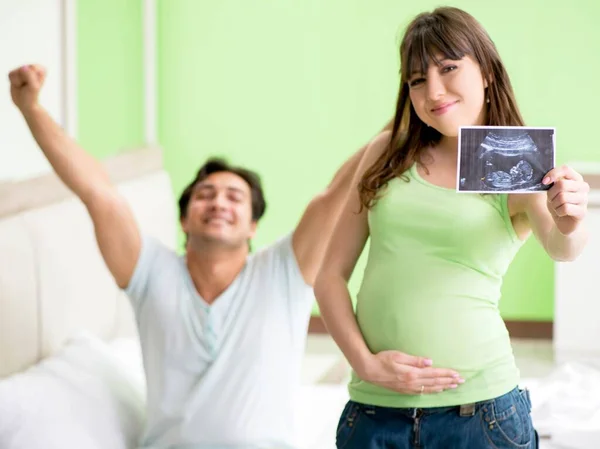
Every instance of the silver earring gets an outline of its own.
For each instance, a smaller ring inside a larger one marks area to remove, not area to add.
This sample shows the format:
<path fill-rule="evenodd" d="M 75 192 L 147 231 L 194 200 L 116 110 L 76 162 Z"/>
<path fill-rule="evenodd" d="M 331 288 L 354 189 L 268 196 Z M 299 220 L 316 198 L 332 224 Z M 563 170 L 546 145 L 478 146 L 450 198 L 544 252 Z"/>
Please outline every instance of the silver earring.
<path fill-rule="evenodd" d="M 488 103 L 490 103 L 490 99 L 488 96 L 486 99 L 486 103 L 490 104 Z"/>

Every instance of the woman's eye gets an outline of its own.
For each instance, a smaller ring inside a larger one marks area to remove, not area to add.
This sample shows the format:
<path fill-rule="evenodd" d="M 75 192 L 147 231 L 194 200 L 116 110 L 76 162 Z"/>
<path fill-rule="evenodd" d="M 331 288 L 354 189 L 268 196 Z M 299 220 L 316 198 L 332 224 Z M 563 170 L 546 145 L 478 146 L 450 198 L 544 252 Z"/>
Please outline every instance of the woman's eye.
<path fill-rule="evenodd" d="M 418 78 L 409 82 L 409 86 L 411 87 L 415 87 L 425 82 L 425 79 L 423 78 Z"/>
<path fill-rule="evenodd" d="M 443 73 L 447 73 L 452 71 L 456 69 L 458 67 L 454 65 L 450 65 L 452 66 L 447 66 L 442 69 Z"/>

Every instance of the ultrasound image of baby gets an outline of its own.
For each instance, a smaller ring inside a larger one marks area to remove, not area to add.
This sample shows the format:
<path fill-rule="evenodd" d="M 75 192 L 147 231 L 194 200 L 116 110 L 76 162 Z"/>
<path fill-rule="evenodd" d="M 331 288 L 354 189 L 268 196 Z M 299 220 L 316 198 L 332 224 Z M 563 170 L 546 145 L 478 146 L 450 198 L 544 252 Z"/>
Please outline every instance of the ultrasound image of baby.
<path fill-rule="evenodd" d="M 512 192 L 545 190 L 549 187 L 542 184 L 543 176 L 554 167 L 554 130 L 542 129 L 530 129 L 522 127 L 501 128 L 497 127 L 461 128 L 458 191 Z"/>

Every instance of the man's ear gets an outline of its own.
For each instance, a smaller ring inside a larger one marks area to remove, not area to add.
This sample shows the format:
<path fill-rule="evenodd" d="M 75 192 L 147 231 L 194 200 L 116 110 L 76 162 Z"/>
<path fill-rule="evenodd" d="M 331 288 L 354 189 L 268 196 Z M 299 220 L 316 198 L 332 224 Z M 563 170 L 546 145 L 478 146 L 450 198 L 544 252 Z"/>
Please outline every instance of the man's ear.
<path fill-rule="evenodd" d="M 180 219 L 180 223 L 182 231 L 187 235 L 188 233 L 187 226 L 187 222 L 186 217 L 181 217 Z"/>
<path fill-rule="evenodd" d="M 251 223 L 250 230 L 250 234 L 248 238 L 248 239 L 252 239 L 255 237 L 257 230 L 257 221 L 252 221 Z"/>

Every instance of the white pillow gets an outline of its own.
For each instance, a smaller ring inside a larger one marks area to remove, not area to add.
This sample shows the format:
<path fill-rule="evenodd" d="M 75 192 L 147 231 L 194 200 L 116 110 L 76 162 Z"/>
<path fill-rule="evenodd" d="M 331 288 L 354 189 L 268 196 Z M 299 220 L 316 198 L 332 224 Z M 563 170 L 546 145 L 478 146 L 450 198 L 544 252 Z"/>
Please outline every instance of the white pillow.
<path fill-rule="evenodd" d="M 129 358 L 126 363 L 109 345 L 88 334 L 82 334 L 69 340 L 60 352 L 25 371 L 0 381 L 0 449 L 131 449 L 136 447 L 144 424 L 145 410 L 145 387 L 143 381 L 141 358 Z"/>

